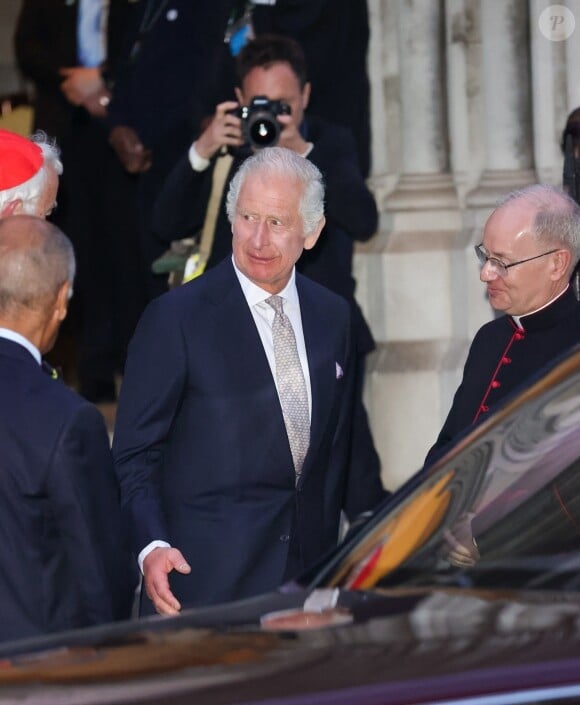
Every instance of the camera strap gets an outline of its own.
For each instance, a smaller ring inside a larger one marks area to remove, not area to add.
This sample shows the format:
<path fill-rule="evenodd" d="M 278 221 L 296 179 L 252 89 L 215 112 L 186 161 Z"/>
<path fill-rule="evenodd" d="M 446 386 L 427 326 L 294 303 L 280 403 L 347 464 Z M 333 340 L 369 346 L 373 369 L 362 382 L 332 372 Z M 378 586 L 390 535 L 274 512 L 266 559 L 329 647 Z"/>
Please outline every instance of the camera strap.
<path fill-rule="evenodd" d="M 203 273 L 210 255 L 214 239 L 217 219 L 225 185 L 233 160 L 233 156 L 227 152 L 218 156 L 215 162 L 212 177 L 212 186 L 201 233 L 199 249 L 188 257 L 185 267 L 183 283 L 190 281 Z"/>

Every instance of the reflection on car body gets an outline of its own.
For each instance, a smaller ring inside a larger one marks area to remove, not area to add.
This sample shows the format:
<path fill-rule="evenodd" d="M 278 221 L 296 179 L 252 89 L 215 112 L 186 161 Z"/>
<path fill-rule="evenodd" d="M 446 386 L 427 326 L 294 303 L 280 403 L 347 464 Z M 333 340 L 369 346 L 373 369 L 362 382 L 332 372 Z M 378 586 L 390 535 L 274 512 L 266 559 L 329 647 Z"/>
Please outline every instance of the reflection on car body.
<path fill-rule="evenodd" d="M 454 447 L 433 466 L 415 476 L 315 568 L 278 591 L 249 600 L 188 611 L 175 618 L 152 618 L 0 645 L 0 703 L 110 703 L 281 704 L 331 703 L 352 704 L 458 702 L 494 702 L 580 702 L 580 352 L 577 348 L 521 393 L 510 398 L 494 415 L 462 437 Z M 451 558 L 454 542 L 476 545 L 477 557 L 470 567 L 458 567 Z"/>

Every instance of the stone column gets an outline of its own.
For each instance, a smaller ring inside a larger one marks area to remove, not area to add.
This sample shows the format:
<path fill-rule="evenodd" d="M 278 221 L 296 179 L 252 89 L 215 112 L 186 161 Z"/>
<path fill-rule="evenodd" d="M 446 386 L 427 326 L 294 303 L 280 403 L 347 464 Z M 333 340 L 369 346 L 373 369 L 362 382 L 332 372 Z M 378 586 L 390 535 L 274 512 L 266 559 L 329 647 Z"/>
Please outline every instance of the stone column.
<path fill-rule="evenodd" d="M 559 139 L 565 125 L 567 114 L 566 107 L 567 103 L 566 98 L 567 89 L 578 92 L 577 74 L 573 86 L 566 86 L 566 57 L 571 51 L 566 45 L 579 45 L 577 40 L 568 42 L 552 41 L 540 31 L 538 21 L 542 12 L 547 6 L 546 0 L 529 0 L 532 91 L 534 161 L 539 182 L 560 185 L 562 181 L 563 158 L 560 150 Z M 580 55 L 576 60 L 580 62 Z"/>
<path fill-rule="evenodd" d="M 445 26 L 442 0 L 384 0 L 370 3 L 388 29 L 390 42 L 383 46 L 389 57 L 388 80 L 383 80 L 381 96 L 387 117 L 389 168 L 394 172 L 393 187 L 379 202 L 381 213 L 381 231 L 372 242 L 358 247 L 355 262 L 357 294 L 377 340 L 377 350 L 369 361 L 367 379 L 367 404 L 378 449 L 382 459 L 385 485 L 391 489 L 395 488 L 419 467 L 429 446 L 436 436 L 440 419 L 439 396 L 441 369 L 454 364 L 449 346 L 454 324 L 453 283 L 457 271 L 455 257 L 460 226 L 458 199 L 450 171 L 447 107 L 445 47 Z M 381 181 L 381 174 L 373 174 L 375 183 Z"/>
<path fill-rule="evenodd" d="M 397 2 L 398 15 L 397 19 L 401 117 L 401 176 L 395 189 L 387 199 L 386 206 L 390 211 L 405 210 L 409 207 L 415 208 L 455 209 L 457 205 L 456 194 L 449 171 L 449 153 L 447 129 L 446 97 L 444 70 L 444 23 L 442 13 L 442 3 L 437 1 L 408 0 Z"/>
<path fill-rule="evenodd" d="M 536 180 L 533 164 L 532 106 L 530 96 L 530 68 L 528 0 L 486 0 L 480 5 L 482 48 L 483 128 L 485 148 L 485 167 L 477 187 L 467 197 L 468 206 L 488 207 L 510 190 L 532 183 Z"/>

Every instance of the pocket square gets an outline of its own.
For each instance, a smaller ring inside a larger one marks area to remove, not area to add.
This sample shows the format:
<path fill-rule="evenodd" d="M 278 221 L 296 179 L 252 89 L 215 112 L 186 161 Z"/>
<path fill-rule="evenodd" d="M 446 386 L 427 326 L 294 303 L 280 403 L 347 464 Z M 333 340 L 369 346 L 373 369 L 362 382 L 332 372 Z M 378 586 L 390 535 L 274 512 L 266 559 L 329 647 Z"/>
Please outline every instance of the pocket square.
<path fill-rule="evenodd" d="M 337 361 L 336 364 L 336 379 L 338 380 L 343 378 L 344 374 L 343 370 L 339 363 Z"/>

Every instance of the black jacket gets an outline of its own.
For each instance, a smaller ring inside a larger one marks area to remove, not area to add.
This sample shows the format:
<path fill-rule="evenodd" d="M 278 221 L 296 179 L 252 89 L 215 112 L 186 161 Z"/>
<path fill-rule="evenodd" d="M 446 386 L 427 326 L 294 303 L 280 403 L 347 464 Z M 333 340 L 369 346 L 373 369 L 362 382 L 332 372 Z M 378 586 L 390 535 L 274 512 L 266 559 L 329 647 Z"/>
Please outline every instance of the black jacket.
<path fill-rule="evenodd" d="M 84 109 L 73 105 L 67 101 L 60 89 L 63 78 L 58 71 L 62 68 L 78 66 L 77 49 L 77 32 L 78 2 L 67 3 L 62 0 L 24 0 L 18 19 L 14 39 L 15 51 L 18 65 L 25 77 L 33 82 L 35 87 L 35 126 L 61 141 L 66 135 L 74 118 L 78 120 L 78 113 L 85 113 Z M 128 0 L 110 0 L 107 36 L 107 72 L 112 76 L 116 72 L 118 58 L 123 51 L 125 32 L 133 19 L 137 4 Z"/>
<path fill-rule="evenodd" d="M 560 354 L 580 341 L 580 305 L 570 286 L 567 291 L 549 306 L 536 313 L 521 317 L 520 322 L 524 329 L 518 329 L 511 316 L 504 315 L 482 326 L 473 340 L 464 369 L 462 381 L 455 394 L 451 409 L 436 442 L 427 455 L 425 465 L 431 464 L 441 453 L 443 448 L 463 430 L 485 419 L 504 398 Z"/>

